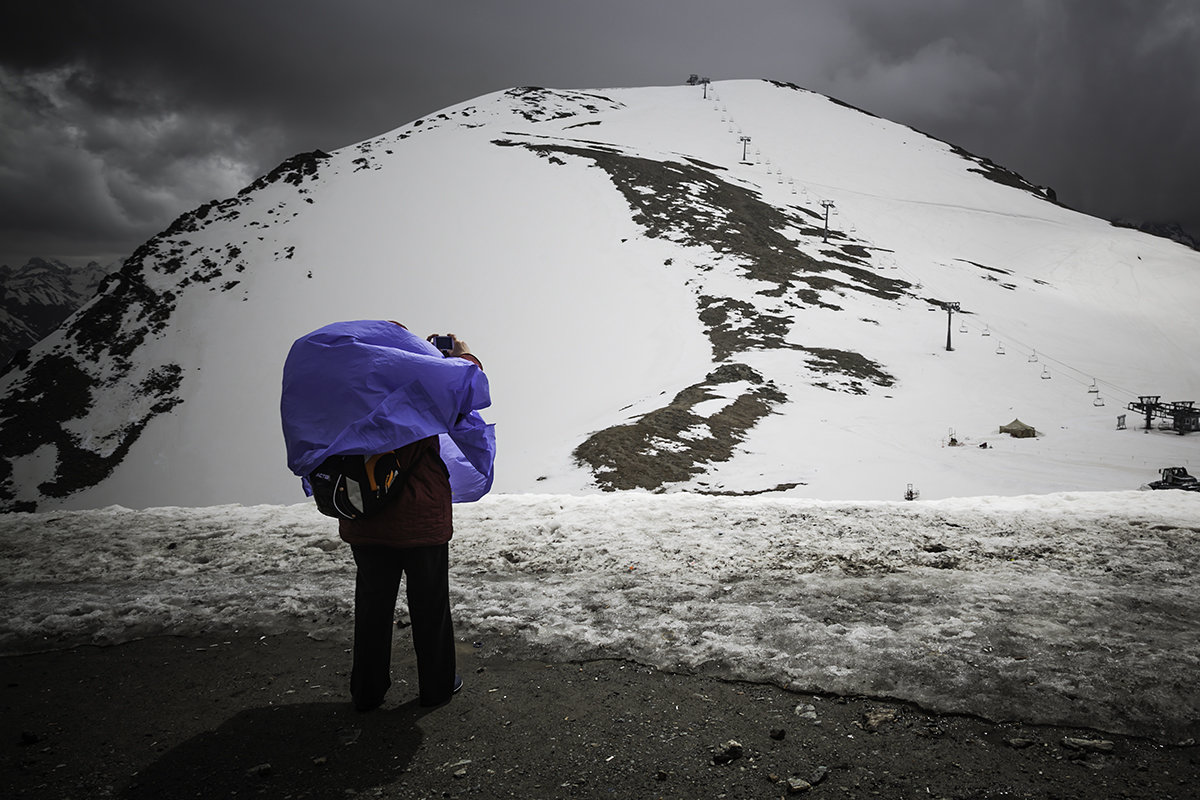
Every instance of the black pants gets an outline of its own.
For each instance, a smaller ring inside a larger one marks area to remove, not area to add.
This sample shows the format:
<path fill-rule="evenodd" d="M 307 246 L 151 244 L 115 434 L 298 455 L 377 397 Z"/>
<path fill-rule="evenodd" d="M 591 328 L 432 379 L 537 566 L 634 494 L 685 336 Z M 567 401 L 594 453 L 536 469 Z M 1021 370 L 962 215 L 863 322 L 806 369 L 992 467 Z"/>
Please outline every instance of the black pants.
<path fill-rule="evenodd" d="M 378 706 L 390 686 L 391 649 L 395 607 L 402 574 L 406 577 L 406 590 L 418 671 L 420 705 L 439 705 L 452 696 L 456 672 L 454 639 L 448 590 L 448 544 L 434 546 L 403 548 L 353 544 L 352 549 L 357 568 L 355 600 L 355 625 L 351 693 L 356 707 L 363 709 Z"/>

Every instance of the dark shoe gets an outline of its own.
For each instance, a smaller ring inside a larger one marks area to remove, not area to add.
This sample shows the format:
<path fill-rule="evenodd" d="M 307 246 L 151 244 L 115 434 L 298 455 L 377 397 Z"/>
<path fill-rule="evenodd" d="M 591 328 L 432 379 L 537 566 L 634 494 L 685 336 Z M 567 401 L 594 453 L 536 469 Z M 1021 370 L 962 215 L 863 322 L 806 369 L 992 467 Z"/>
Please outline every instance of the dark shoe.
<path fill-rule="evenodd" d="M 439 707 L 447 703 L 452 699 L 453 695 L 458 693 L 461 689 L 463 685 L 463 681 L 460 675 L 456 674 L 453 685 L 452 690 L 450 695 L 439 701 L 431 702 L 420 701 L 420 706 L 427 708 Z"/>
<path fill-rule="evenodd" d="M 381 706 L 384 698 L 381 696 L 377 698 L 365 699 L 361 700 L 357 698 L 354 699 L 354 706 L 356 711 L 361 712 L 369 712 Z"/>

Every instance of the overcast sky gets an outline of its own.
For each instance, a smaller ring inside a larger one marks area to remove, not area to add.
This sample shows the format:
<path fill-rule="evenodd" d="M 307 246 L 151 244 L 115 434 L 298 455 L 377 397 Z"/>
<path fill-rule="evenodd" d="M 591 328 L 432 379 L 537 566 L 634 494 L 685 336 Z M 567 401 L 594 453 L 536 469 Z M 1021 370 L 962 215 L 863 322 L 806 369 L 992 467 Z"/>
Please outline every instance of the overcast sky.
<path fill-rule="evenodd" d="M 180 214 L 212 199 L 227 197 L 295 152 L 332 150 L 385 132 L 452 104 L 511 86 L 586 88 L 680 84 L 692 73 L 721 79 L 767 78 L 796 83 L 925 131 L 1016 170 L 1034 183 L 1051 185 L 1066 204 L 1098 216 L 1174 221 L 1200 235 L 1200 0 L 1183 0 L 549 0 L 327 0 L 104 0 L 41 0 L 7 7 L 0 31 L 0 264 L 21 265 L 33 254 L 76 262 L 122 258 Z"/>

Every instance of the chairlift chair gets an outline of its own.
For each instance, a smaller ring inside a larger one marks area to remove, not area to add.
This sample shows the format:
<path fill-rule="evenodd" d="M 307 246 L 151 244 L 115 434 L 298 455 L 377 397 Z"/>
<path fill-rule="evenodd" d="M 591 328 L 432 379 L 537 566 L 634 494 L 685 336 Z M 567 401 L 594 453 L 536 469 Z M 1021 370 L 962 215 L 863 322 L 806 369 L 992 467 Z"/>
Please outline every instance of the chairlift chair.
<path fill-rule="evenodd" d="M 1103 407 L 1105 404 L 1103 398 L 1098 395 L 1093 399 L 1093 406 L 1098 407 Z"/>
<path fill-rule="evenodd" d="M 1043 368 L 1043 372 L 1040 377 L 1044 380 L 1047 379 L 1051 379 L 1051 375 L 1048 371 L 1048 367 L 1044 365 Z"/>
<path fill-rule="evenodd" d="M 1091 385 L 1088 389 L 1088 392 L 1094 394 L 1098 393 L 1098 387 L 1094 378 Z"/>
<path fill-rule="evenodd" d="M 1038 358 L 1035 350 L 1030 355 L 1027 360 L 1030 363 L 1034 363 L 1038 361 Z"/>
<path fill-rule="evenodd" d="M 985 326 L 985 330 L 980 334 L 983 336 L 991 336 L 989 328 L 986 324 Z"/>
<path fill-rule="evenodd" d="M 997 345 L 996 354 L 1001 355 L 1005 355 L 1005 349 L 1002 343 Z"/>

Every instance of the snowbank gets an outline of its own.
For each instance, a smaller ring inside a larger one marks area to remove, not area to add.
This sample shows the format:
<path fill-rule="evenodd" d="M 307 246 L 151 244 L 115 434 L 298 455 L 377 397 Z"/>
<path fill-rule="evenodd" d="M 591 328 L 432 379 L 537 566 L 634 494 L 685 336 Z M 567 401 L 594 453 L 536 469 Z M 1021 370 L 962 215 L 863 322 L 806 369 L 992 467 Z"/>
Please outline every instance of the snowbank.
<path fill-rule="evenodd" d="M 640 494 L 495 496 L 457 509 L 451 584 L 459 637 L 516 655 L 568 659 L 617 657 L 670 668 L 776 683 L 798 690 L 885 696 L 910 700 L 929 708 L 1020 721 L 1073 724 L 1181 741 L 1200 730 L 1200 603 L 1196 596 L 1200 549 L 1200 496 L 1176 492 L 1123 492 L 865 503 Z M 348 628 L 352 614 L 353 564 L 331 521 L 305 504 L 289 506 L 123 509 L 0 516 L 0 583 L 6 600 L 0 626 L 0 651 L 7 654 L 87 643 L 113 643 L 156 634 L 200 634 L 236 628 L 267 632 L 300 628 L 317 637 Z"/>

